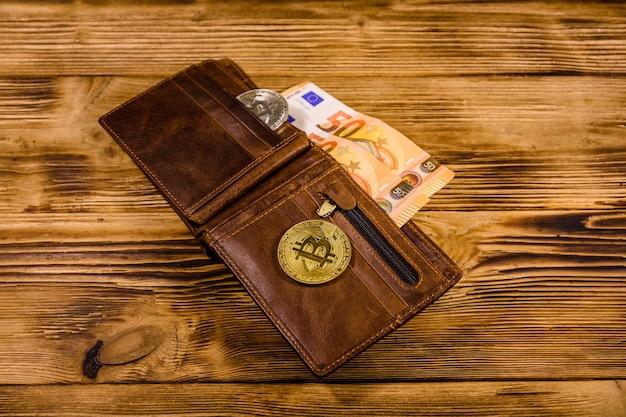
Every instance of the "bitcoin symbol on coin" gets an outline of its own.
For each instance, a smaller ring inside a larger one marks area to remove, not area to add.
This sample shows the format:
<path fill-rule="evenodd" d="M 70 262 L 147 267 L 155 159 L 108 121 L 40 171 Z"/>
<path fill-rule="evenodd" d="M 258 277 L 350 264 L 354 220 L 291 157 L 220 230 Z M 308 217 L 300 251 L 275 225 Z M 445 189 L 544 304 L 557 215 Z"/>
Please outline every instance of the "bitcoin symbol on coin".
<path fill-rule="evenodd" d="M 337 277 L 348 267 L 351 256 L 351 245 L 347 236 L 340 228 L 329 222 L 320 220 L 308 220 L 295 225 L 285 232 L 278 245 L 278 258 L 280 266 L 291 278 L 302 283 L 311 284 L 321 284 L 329 281 Z"/>
<path fill-rule="evenodd" d="M 331 244 L 325 238 L 317 239 L 311 235 L 301 242 L 297 242 L 293 249 L 297 253 L 295 257 L 296 260 L 300 259 L 301 255 L 303 257 L 302 262 L 306 269 L 310 271 L 317 267 L 323 268 L 326 263 L 331 263 L 333 258 L 335 257 L 335 254 L 331 253 Z M 308 265 L 312 263 L 312 267 Z"/>

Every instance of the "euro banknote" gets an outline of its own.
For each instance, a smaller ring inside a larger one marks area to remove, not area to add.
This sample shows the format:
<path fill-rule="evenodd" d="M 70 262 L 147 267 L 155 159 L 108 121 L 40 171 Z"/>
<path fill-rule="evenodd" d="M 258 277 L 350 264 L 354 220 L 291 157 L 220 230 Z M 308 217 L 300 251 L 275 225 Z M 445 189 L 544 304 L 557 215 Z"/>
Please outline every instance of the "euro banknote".
<path fill-rule="evenodd" d="M 289 103 L 289 119 L 292 124 L 306 132 L 309 138 L 341 163 L 347 171 L 390 216 L 398 226 L 402 226 L 429 201 L 431 196 L 445 186 L 454 176 L 453 172 L 439 163 L 429 154 L 400 132 L 378 119 L 356 111 L 311 82 L 304 82 L 288 89 L 282 93 Z"/>

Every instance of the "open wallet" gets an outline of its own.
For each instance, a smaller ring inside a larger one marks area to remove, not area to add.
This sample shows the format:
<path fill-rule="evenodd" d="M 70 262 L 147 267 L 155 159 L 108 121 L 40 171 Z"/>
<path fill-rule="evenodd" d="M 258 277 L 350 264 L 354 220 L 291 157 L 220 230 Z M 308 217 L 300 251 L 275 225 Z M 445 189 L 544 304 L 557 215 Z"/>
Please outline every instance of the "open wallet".
<path fill-rule="evenodd" d="M 328 374 L 405 322 L 449 289 L 463 275 L 457 265 L 411 221 L 399 228 L 371 197 L 364 192 L 337 161 L 310 142 L 305 133 L 287 122 L 274 131 L 235 97 L 258 86 L 230 59 L 203 61 L 166 79 L 100 118 L 100 124 L 125 150 L 172 206 L 207 252 L 219 256 L 312 371 L 320 377 Z M 310 281 L 298 279 L 298 271 L 289 271 L 287 264 L 313 276 Z M 334 268 L 334 276 L 329 280 L 325 268 Z"/>

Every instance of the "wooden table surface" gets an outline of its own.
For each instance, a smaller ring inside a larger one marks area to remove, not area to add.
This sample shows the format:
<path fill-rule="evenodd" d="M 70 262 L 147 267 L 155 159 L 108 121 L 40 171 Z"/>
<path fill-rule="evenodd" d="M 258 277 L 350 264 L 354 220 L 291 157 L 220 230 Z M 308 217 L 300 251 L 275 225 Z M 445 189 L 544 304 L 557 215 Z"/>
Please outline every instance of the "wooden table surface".
<path fill-rule="evenodd" d="M 0 414 L 14 416 L 238 416 L 242 415 L 287 416 L 461 416 L 626 416 L 626 7 L 619 2 L 314 1 L 60 0 L 0 2 Z M 454 288 L 405 325 L 326 378 L 315 378 L 220 261 L 206 257 L 177 216 L 128 157 L 98 125 L 98 117 L 170 74 L 208 58 L 233 58 L 261 86 L 279 91 L 309 79 L 346 103 L 394 126 L 456 172 L 456 178 L 413 218 L 464 270 L 464 276 Z M 145 357 L 119 365 L 106 365 L 91 379 L 82 372 L 87 351 L 98 342 L 123 337 L 131 344 L 138 333 L 151 348 Z"/>

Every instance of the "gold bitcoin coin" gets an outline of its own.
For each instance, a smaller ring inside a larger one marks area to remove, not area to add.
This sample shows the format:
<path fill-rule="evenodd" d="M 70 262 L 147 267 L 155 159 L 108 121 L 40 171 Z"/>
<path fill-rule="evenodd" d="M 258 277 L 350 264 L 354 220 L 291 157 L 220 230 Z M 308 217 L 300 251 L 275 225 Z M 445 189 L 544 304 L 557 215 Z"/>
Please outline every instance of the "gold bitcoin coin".
<path fill-rule="evenodd" d="M 327 221 L 317 220 L 308 220 L 297 224 L 287 230 L 280 240 L 278 247 L 278 256 L 279 264 L 286 274 L 295 280 L 307 284 L 320 284 L 325 283 L 337 277 L 348 267 L 352 252 L 351 244 L 346 234 L 337 226 Z"/>

